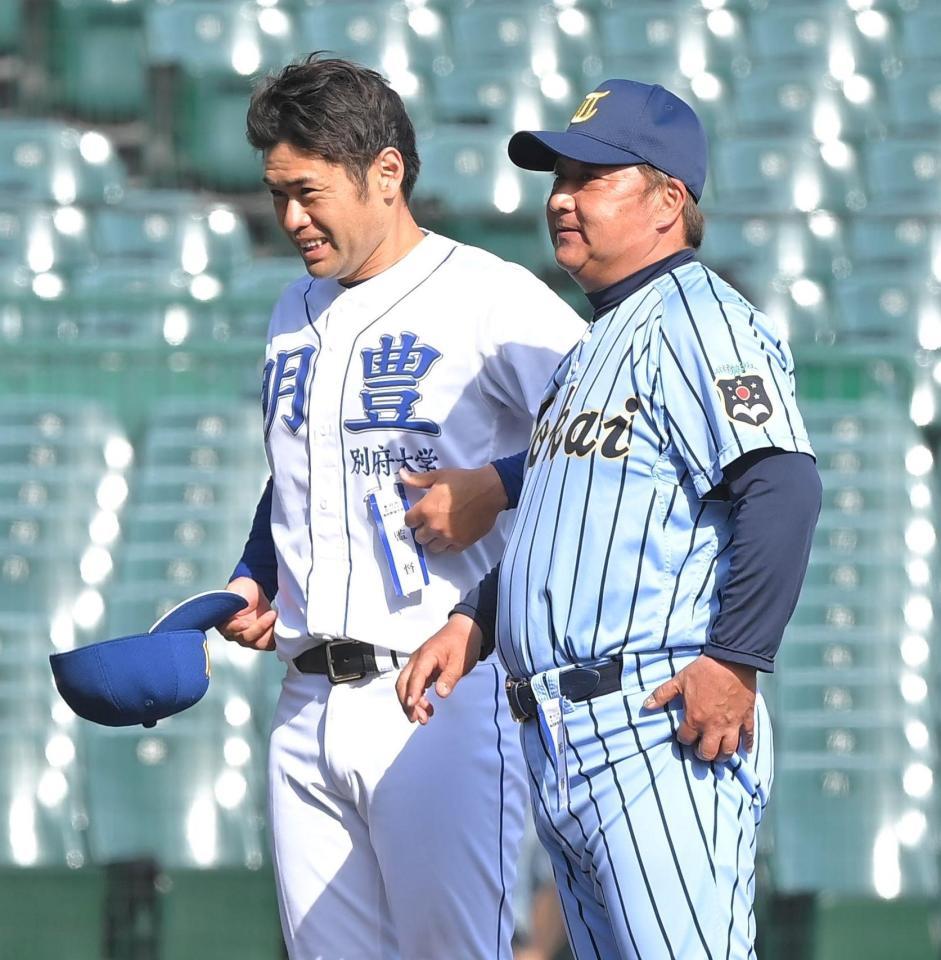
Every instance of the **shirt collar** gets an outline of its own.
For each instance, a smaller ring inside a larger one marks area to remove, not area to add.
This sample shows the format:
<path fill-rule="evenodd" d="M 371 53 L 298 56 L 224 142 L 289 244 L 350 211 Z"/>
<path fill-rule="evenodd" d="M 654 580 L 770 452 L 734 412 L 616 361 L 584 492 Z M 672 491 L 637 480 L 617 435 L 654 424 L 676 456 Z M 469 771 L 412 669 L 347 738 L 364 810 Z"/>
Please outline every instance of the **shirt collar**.
<path fill-rule="evenodd" d="M 655 279 L 684 264 L 692 261 L 695 257 L 695 251 L 688 247 L 682 249 L 667 257 L 648 265 L 607 287 L 585 294 L 594 309 L 592 320 L 596 319 L 601 315 L 622 302 L 635 292 Z"/>

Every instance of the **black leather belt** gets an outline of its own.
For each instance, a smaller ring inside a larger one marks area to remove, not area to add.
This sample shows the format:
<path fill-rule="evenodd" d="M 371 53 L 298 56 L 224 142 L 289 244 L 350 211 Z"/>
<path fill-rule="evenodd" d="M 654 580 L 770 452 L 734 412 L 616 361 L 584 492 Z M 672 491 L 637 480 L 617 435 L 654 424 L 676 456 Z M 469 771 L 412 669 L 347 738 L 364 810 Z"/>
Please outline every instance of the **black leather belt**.
<path fill-rule="evenodd" d="M 349 639 L 333 639 L 321 643 L 305 651 L 293 659 L 294 664 L 302 673 L 327 675 L 332 684 L 346 683 L 382 672 L 377 665 L 375 654 L 375 647 L 371 644 Z M 394 666 L 399 667 L 398 657 L 394 651 L 389 651 Z"/>
<path fill-rule="evenodd" d="M 562 671 L 559 675 L 559 689 L 562 696 L 575 703 L 617 691 L 621 688 L 622 657 L 616 657 L 603 664 L 589 667 L 577 666 Z M 506 682 L 506 692 L 512 716 L 519 722 L 537 717 L 538 709 L 536 697 L 532 690 L 530 679 L 508 678 Z"/>

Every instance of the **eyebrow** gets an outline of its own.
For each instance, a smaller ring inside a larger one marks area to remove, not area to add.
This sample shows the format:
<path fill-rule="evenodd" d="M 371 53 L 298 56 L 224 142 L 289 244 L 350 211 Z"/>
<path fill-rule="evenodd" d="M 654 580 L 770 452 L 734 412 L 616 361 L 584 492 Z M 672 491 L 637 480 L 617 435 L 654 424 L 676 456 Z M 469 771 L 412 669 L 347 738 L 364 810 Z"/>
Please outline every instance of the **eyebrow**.
<path fill-rule="evenodd" d="M 280 181 L 272 180 L 267 177 L 263 177 L 263 183 L 271 187 L 296 187 L 316 183 L 311 178 L 303 177 L 288 181 Z"/>

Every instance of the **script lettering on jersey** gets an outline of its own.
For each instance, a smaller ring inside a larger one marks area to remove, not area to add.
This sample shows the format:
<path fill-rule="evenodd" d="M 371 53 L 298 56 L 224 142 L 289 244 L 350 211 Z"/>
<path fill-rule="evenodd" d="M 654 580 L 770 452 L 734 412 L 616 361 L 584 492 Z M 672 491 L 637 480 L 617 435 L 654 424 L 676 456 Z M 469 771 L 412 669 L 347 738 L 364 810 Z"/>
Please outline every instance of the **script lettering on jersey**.
<path fill-rule="evenodd" d="M 417 335 L 404 330 L 397 339 L 390 335 L 382 335 L 379 348 L 366 348 L 361 351 L 364 388 L 361 392 L 364 418 L 344 420 L 345 428 L 352 432 L 380 429 L 392 429 L 424 433 L 437 436 L 442 432 L 437 422 L 416 415 L 415 406 L 422 398 L 417 386 L 441 356 L 440 352 L 430 346 L 418 343 Z"/>
<path fill-rule="evenodd" d="M 426 472 L 437 468 L 438 457 L 433 447 L 423 447 L 409 453 L 404 446 L 399 446 L 397 452 L 381 444 L 375 447 L 366 446 L 355 448 L 349 451 L 349 469 L 352 474 L 391 476 L 397 474 L 400 469 L 405 469 L 411 472 Z"/>
<path fill-rule="evenodd" d="M 264 421 L 264 435 L 266 439 L 282 402 L 287 400 L 288 412 L 282 415 L 282 421 L 292 433 L 296 434 L 304 420 L 304 406 L 308 376 L 316 347 L 305 345 L 293 350 L 279 352 L 275 358 L 266 362 L 263 375 L 262 402 Z"/>
<path fill-rule="evenodd" d="M 606 416 L 603 410 L 582 410 L 573 417 L 570 402 L 576 388 L 574 384 L 569 389 L 554 424 L 547 417 L 536 424 L 529 449 L 528 464 L 530 468 L 543 456 L 552 460 L 560 449 L 567 456 L 581 458 L 596 452 L 606 459 L 613 460 L 626 458 L 630 452 L 630 442 L 633 419 L 640 407 L 636 397 L 628 397 L 623 406 L 623 412 L 619 411 L 611 416 Z"/>

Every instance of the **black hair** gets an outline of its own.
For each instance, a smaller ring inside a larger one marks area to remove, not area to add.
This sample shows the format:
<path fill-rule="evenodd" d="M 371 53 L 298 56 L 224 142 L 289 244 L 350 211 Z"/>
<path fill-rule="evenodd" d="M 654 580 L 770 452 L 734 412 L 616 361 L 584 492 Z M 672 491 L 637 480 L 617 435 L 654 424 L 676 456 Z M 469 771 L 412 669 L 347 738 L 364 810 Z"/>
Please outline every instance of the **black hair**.
<path fill-rule="evenodd" d="M 346 60 L 325 57 L 316 51 L 300 62 L 288 65 L 279 72 L 264 79 L 253 92 L 247 116 L 247 138 L 253 147 L 264 152 L 282 142 L 342 166 L 365 195 L 368 171 L 378 154 L 386 147 L 396 148 L 404 160 L 404 174 L 401 187 L 404 198 L 408 202 L 420 168 L 413 126 L 400 97 L 377 72 Z"/>

